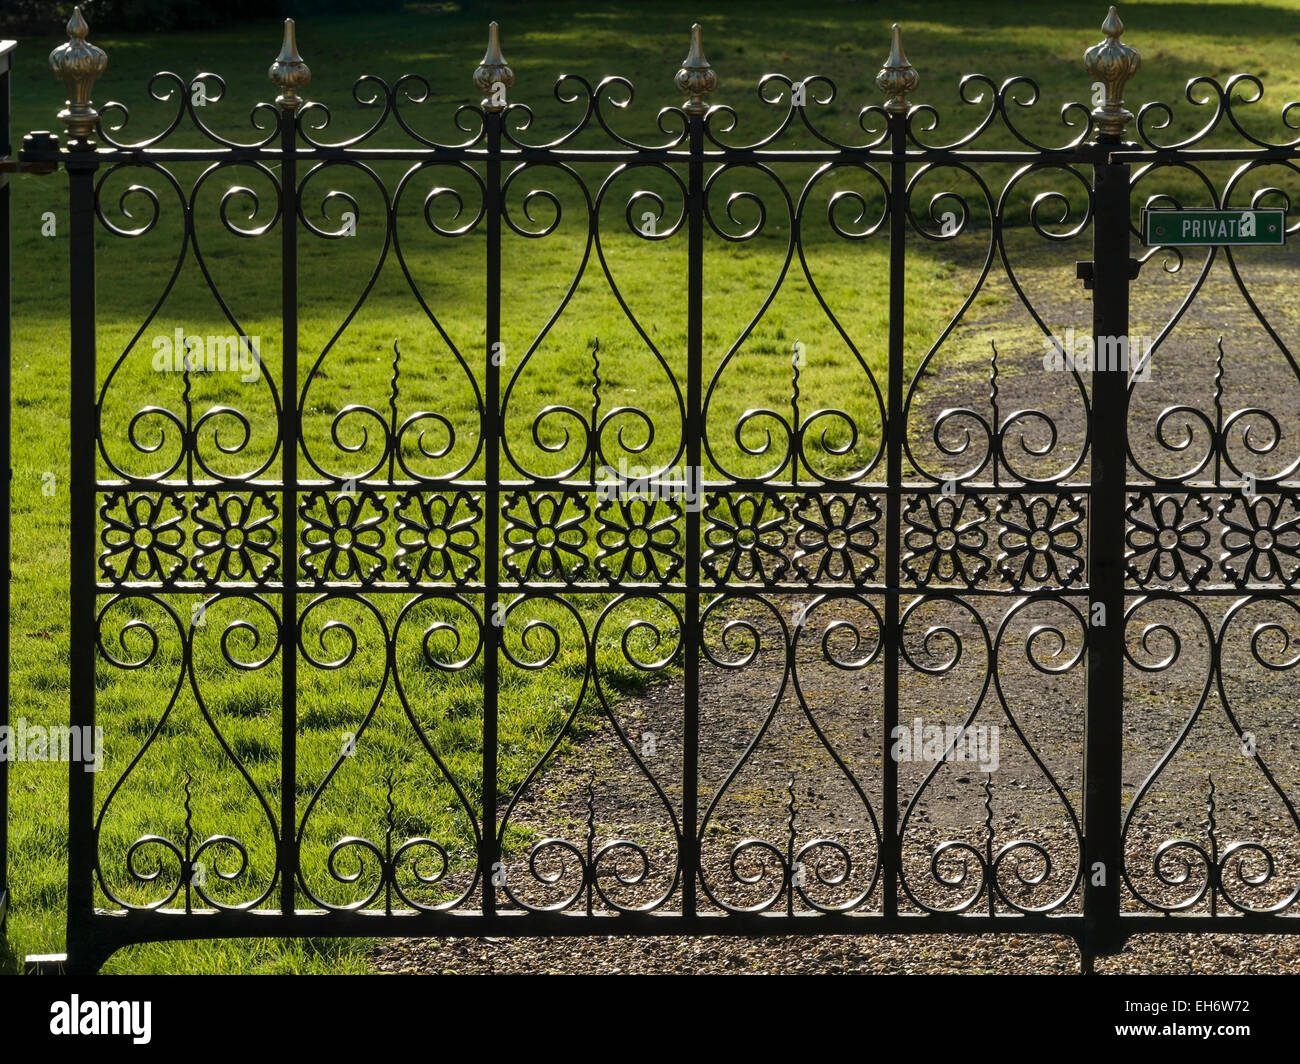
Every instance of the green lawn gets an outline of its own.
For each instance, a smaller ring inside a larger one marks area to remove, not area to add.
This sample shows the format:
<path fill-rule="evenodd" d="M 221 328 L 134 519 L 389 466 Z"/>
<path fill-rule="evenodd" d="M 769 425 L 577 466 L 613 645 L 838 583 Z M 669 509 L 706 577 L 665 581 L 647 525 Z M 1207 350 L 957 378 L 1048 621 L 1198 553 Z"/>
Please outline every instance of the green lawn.
<path fill-rule="evenodd" d="M 703 23 L 705 50 L 722 81 L 712 100 L 737 109 L 736 140 L 758 139 L 774 120 L 754 89 L 761 74 L 829 75 L 840 93 L 822 112 L 826 130 L 851 139 L 858 107 L 880 100 L 873 78 L 887 51 L 890 20 L 904 19 L 906 51 L 923 78 L 914 101 L 936 105 L 944 119 L 932 136 L 952 140 L 983 112 L 959 105 L 957 79 L 967 72 L 1036 78 L 1043 100 L 1025 116 L 1025 131 L 1056 144 L 1075 135 L 1059 123 L 1060 105 L 1090 93 L 1079 54 L 1098 39 L 1104 4 L 831 4 L 799 10 L 777 2 L 695 6 L 671 0 L 656 5 L 498 4 L 494 10 L 516 80 L 510 99 L 535 107 L 534 125 L 519 137 L 541 142 L 565 130 L 574 113 L 551 95 L 558 74 L 627 76 L 638 94 L 613 120 L 624 136 L 654 140 L 657 109 L 681 101 L 672 84 L 694 19 Z M 474 388 L 455 357 L 481 362 L 483 234 L 440 238 L 419 217 L 434 185 L 456 187 L 473 213 L 473 179 L 444 166 L 416 176 L 399 209 L 408 264 L 446 337 L 432 329 L 393 257 L 382 261 L 381 196 L 366 176 L 332 166 L 309 182 L 305 213 L 318 227 L 338 228 L 347 193 L 355 204 L 357 236 L 343 240 L 300 237 L 301 374 L 325 354 L 308 397 L 307 448 L 339 479 L 365 470 L 375 439 L 344 460 L 330 448 L 331 419 L 348 403 L 387 411 L 394 343 L 401 349 L 401 415 L 434 408 L 459 425 L 474 408 Z M 721 177 L 709 204 L 719 225 L 732 234 L 759 220 L 744 196 L 726 219 L 732 192 L 761 194 L 769 211 L 761 234 L 743 243 L 706 242 L 705 351 L 710 374 L 720 366 L 710 439 L 722 468 L 750 475 L 766 468 L 725 430 L 754 406 L 789 412 L 791 345 L 803 343 L 808 364 L 799 381 L 802 410 L 840 406 L 865 430 L 845 455 L 836 429 L 812 449 L 820 468 L 840 474 L 864 462 L 878 444 L 878 415 L 861 364 L 884 380 L 888 250 L 884 239 L 842 240 L 824 222 L 832 193 L 856 189 L 867 221 L 879 215 L 879 196 L 860 173 L 834 173 L 819 185 L 805 235 L 809 272 L 855 349 L 828 322 L 796 260 L 761 323 L 732 351 L 781 274 L 791 218 L 770 177 L 742 170 Z M 165 636 L 152 662 L 138 670 L 104 670 L 97 691 L 109 751 L 100 796 L 156 728 L 159 735 L 105 818 L 104 865 L 121 867 L 126 846 L 144 831 L 179 837 L 189 772 L 197 837 L 221 830 L 248 842 L 252 883 L 270 883 L 270 822 L 203 722 L 204 707 L 274 810 L 279 810 L 279 660 L 242 672 L 221 662 L 220 631 L 250 611 L 227 602 L 213 607 L 193 652 L 205 707 L 184 687 L 165 721 L 159 718 L 177 678 L 180 637 L 158 608 L 115 607 L 117 621 L 157 620 Z M 67 718 L 67 219 L 63 177 L 23 177 L 14 183 L 13 611 L 11 716 L 46 725 Z M 552 329 L 543 328 L 566 296 L 586 249 L 586 213 L 573 178 L 535 168 L 518 179 L 507 205 L 521 228 L 549 227 L 555 209 L 523 196 L 532 187 L 551 188 L 561 211 L 553 233 L 540 240 L 506 234 L 503 309 L 507 376 L 515 374 L 506 443 L 528 470 L 550 475 L 573 461 L 555 422 L 532 438 L 533 415 L 548 403 L 591 409 L 594 345 L 598 343 L 603 407 L 638 406 L 664 428 L 673 425 L 677 401 L 669 376 L 620 308 L 594 260 Z M 306 644 L 322 662 L 347 656 L 338 621 L 354 626 L 359 652 L 339 669 L 301 667 L 298 813 L 338 759 L 347 735 L 361 735 L 309 821 L 303 860 L 316 869 L 342 834 L 382 838 L 390 772 L 396 835 L 460 841 L 452 862 L 461 870 L 473 836 L 450 786 L 419 747 L 391 684 L 380 692 L 382 627 L 396 623 L 398 604 L 385 599 L 373 613 L 355 605 L 320 610 L 307 621 Z M 158 334 L 231 331 L 191 255 L 142 339 L 132 342 L 174 271 L 181 230 L 176 196 L 161 181 L 158 225 L 138 240 L 99 235 L 99 379 L 122 357 L 103 424 L 113 459 L 142 474 L 166 464 L 173 441 L 146 455 L 124 447 L 129 419 L 147 402 L 178 406 L 185 382 L 151 371 L 149 339 Z M 361 131 L 372 114 L 351 96 L 356 75 L 421 73 L 431 85 L 426 129 L 452 140 L 454 106 L 476 98 L 470 79 L 486 37 L 481 22 L 439 5 L 414 5 L 403 17 L 300 19 L 298 44 L 314 75 L 305 95 L 332 108 L 331 139 Z M 1124 5 L 1128 39 L 1145 61 L 1128 99 L 1179 101 L 1187 77 L 1249 70 L 1266 78 L 1267 130 L 1276 134 L 1281 103 L 1299 94 L 1300 0 L 1282 4 L 1156 3 Z M 226 95 L 203 112 L 221 133 L 250 141 L 249 107 L 273 95 L 264 73 L 279 48 L 279 27 L 270 20 L 229 32 L 120 39 L 90 31 L 110 60 L 94 99 L 124 101 L 133 115 L 122 135 L 134 140 L 164 127 L 170 109 L 145 95 L 154 71 L 221 73 Z M 25 954 L 60 951 L 65 887 L 66 787 L 61 767 L 16 764 L 12 776 L 10 968 Z M 609 272 L 663 360 L 681 376 L 686 326 L 684 233 L 660 242 L 630 236 L 620 218 L 634 190 L 662 195 L 664 226 L 681 210 L 671 178 L 643 170 L 618 177 L 600 209 Z M 262 196 L 232 198 L 228 217 L 246 228 L 269 222 L 273 200 L 265 177 L 242 166 L 210 178 L 197 198 L 199 240 L 213 280 L 271 368 L 279 366 L 279 239 L 237 237 L 217 222 L 224 187 L 236 181 Z M 480 663 L 450 674 L 422 656 L 419 635 L 435 623 L 454 626 L 468 641 L 458 648 L 444 629 L 431 656 L 448 663 L 471 647 L 463 609 L 431 603 L 412 611 L 397 645 L 397 666 L 419 723 L 472 804 L 479 800 Z M 507 799 L 573 716 L 585 672 L 577 623 L 592 624 L 604 603 L 595 598 L 575 616 L 545 607 L 528 616 L 554 623 L 562 635 L 560 656 L 545 670 L 510 668 L 503 678 L 501 797 Z M 142 946 L 117 954 L 109 971 L 365 971 L 365 942 L 225 943 Z M 914 367 L 963 300 L 943 246 L 915 240 L 908 270 L 907 362 Z M 14 129 L 54 129 L 63 95 L 45 65 L 53 41 L 23 41 L 16 58 Z M 237 402 L 254 423 L 246 458 L 269 455 L 271 400 L 264 386 L 211 377 L 191 382 L 196 409 Z M 598 638 L 598 668 L 613 697 L 636 691 L 650 675 L 629 665 L 618 644 L 622 626 L 606 626 Z M 108 177 L 110 221 L 130 228 L 150 213 L 144 196 L 125 191 L 138 174 Z M 668 461 L 681 441 L 665 430 L 632 464 Z M 596 720 L 590 693 L 567 733 L 573 739 Z M 461 435 L 440 469 L 468 462 L 473 440 Z M 811 170 L 791 163 L 773 169 L 797 190 Z M 264 655 L 244 631 L 229 646 L 237 658 Z M 117 651 L 138 661 L 148 649 L 131 629 Z M 375 270 L 375 286 L 346 329 L 335 335 Z M 330 902 L 349 900 L 347 884 L 312 884 Z M 393 189 L 404 167 L 382 163 L 374 173 Z M 172 171 L 187 191 L 201 171 L 179 164 Z M 579 166 L 582 180 L 598 185 L 609 167 Z M 360 445 L 359 418 L 339 429 L 348 445 Z M 138 885 L 110 882 L 127 900 L 145 900 Z M 1045 180 L 1023 185 L 1020 218 Z M 435 200 L 434 218 L 451 225 L 446 196 Z M 54 212 L 58 235 L 42 236 L 44 214 Z M 1190 133 L 1196 109 L 1185 105 L 1179 119 Z"/>

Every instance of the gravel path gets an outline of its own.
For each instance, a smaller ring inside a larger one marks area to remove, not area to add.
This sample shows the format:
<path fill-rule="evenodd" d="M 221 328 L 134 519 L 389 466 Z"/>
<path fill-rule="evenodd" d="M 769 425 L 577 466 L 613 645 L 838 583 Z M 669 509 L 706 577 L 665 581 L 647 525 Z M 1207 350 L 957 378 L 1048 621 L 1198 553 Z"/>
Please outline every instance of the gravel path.
<path fill-rule="evenodd" d="M 380 947 L 372 959 L 379 971 L 394 974 L 1056 974 L 1078 974 L 1080 956 L 1071 940 L 1058 937 L 1001 935 L 857 936 L 834 935 L 814 937 L 657 936 L 644 938 L 399 940 Z M 1098 974 L 1267 974 L 1300 972 L 1300 940 L 1297 936 L 1191 935 L 1148 935 L 1135 938 L 1121 955 L 1096 961 Z"/>
<path fill-rule="evenodd" d="M 705 880 L 727 904 L 751 904 L 771 890 L 771 876 L 749 885 L 729 874 L 727 856 L 742 839 L 755 836 L 783 848 L 792 824 L 797 846 L 821 836 L 839 840 L 849 860 L 840 885 L 809 887 L 824 902 L 846 901 L 872 882 L 881 781 L 881 665 L 844 670 L 827 664 L 816 637 L 797 653 L 802 699 L 781 684 L 784 666 L 779 624 L 755 622 L 761 650 L 744 668 L 701 667 L 700 783 Z M 900 764 L 900 796 L 915 803 L 904 834 L 904 876 L 924 903 L 942 908 L 959 902 L 971 888 L 948 886 L 930 874 L 930 857 L 947 840 L 994 852 L 1012 840 L 1033 839 L 1054 857 L 1039 883 L 1017 883 L 1011 870 L 1002 879 L 1011 898 L 1037 906 L 1070 891 L 1079 851 L 1069 812 L 1029 750 L 1037 755 L 1076 811 L 1082 808 L 1083 669 L 1044 673 L 1024 664 L 1029 626 L 1054 620 L 1069 637 L 1068 618 L 1029 614 L 998 655 L 1001 696 L 979 693 L 987 667 L 978 621 L 995 632 L 1010 599 L 970 595 L 978 619 L 950 609 L 903 632 L 913 661 L 941 660 L 944 650 L 924 644 L 928 625 L 943 622 L 960 634 L 967 649 L 962 665 L 935 675 L 903 667 L 900 719 L 955 725 L 979 705 L 975 722 L 1001 726 L 999 771 L 988 775 L 961 763 L 923 764 Z M 399 940 L 378 946 L 373 961 L 384 972 L 724 973 L 1074 973 L 1080 969 L 1074 942 L 1050 935 L 931 935 L 793 937 L 663 936 L 633 938 Z M 1257 886 L 1228 883 L 1253 904 L 1283 899 L 1300 881 L 1300 847 L 1287 809 L 1239 747 L 1245 727 L 1285 793 L 1300 794 L 1299 715 L 1291 671 L 1269 672 L 1248 657 L 1249 625 L 1239 645 L 1224 644 L 1222 676 L 1241 728 L 1233 728 L 1215 691 L 1170 765 L 1144 792 L 1126 842 L 1132 885 L 1165 904 L 1186 896 L 1187 887 L 1158 881 L 1152 867 L 1157 846 L 1180 836 L 1221 854 L 1228 845 L 1248 839 L 1269 846 L 1276 861 L 1271 879 Z M 581 848 L 590 822 L 594 846 L 632 838 L 645 852 L 649 868 L 639 883 L 623 884 L 605 871 L 600 883 L 625 905 L 663 901 L 674 910 L 672 817 L 681 811 L 681 679 L 666 681 L 610 711 L 660 789 L 654 787 L 606 720 L 565 758 L 548 766 L 511 815 L 536 838 L 563 837 Z M 1300 388 L 1289 366 L 1246 312 L 1220 268 L 1187 318 L 1158 351 L 1151 380 L 1135 392 L 1132 424 L 1137 454 L 1166 476 L 1191 454 L 1161 447 L 1154 435 L 1155 416 L 1172 400 L 1211 410 L 1218 386 L 1226 413 L 1255 404 L 1279 413 L 1283 434 L 1278 469 L 1300 433 Z M 1124 808 L 1178 737 L 1204 685 L 1211 647 L 1180 607 L 1155 604 L 1143 616 L 1148 625 L 1170 624 L 1183 640 L 1174 666 L 1150 673 L 1129 670 L 1125 724 Z M 1042 344 L 1004 278 L 996 274 L 957 346 L 998 344 L 1001 414 L 1026 405 L 1048 409 L 1058 425 L 1058 457 L 1083 440 L 1082 406 L 1067 388 L 1048 395 L 1041 368 Z M 1100 973 L 1300 973 L 1300 936 L 1168 935 L 1136 936 L 1121 955 L 1096 962 Z M 1082 246 L 1016 261 L 1018 276 L 1050 329 L 1088 321 L 1086 296 L 1073 274 L 1073 257 L 1088 257 Z M 948 406 L 977 404 L 988 368 L 968 357 L 946 372 L 941 358 L 932 366 L 910 433 L 916 439 Z M 1280 333 L 1287 335 L 1300 258 L 1289 250 L 1242 261 L 1247 285 Z M 1156 334 L 1195 278 L 1196 262 L 1172 275 L 1149 262 L 1135 291 L 1132 331 Z M 551 902 L 571 891 L 578 865 L 554 852 L 543 870 L 558 873 L 554 883 L 530 875 L 521 854 L 507 862 L 508 883 L 532 905 Z M 1201 602 L 1216 629 L 1229 601 Z M 969 250 L 952 253 L 964 281 L 974 260 Z M 1157 635 L 1148 652 L 1148 663 L 1170 650 Z M 1223 367 L 1214 361 L 1217 337 L 1225 335 Z M 1050 651 L 1057 665 L 1076 651 Z M 855 619 L 842 603 L 833 619 Z M 1078 891 L 1062 911 L 1078 912 Z M 1246 864 L 1242 876 L 1258 874 L 1262 865 Z"/>

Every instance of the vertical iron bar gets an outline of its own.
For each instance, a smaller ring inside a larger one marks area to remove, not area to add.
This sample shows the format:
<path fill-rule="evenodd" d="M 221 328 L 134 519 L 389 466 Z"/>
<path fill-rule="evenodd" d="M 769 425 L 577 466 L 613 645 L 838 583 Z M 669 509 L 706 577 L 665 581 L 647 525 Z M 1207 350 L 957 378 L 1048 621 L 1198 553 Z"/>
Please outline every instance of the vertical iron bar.
<path fill-rule="evenodd" d="M 483 913 L 496 913 L 497 901 L 493 874 L 500 857 L 497 817 L 499 678 L 502 626 L 500 622 L 500 442 L 501 438 L 500 407 L 501 213 L 501 134 L 504 114 L 496 109 L 485 112 L 487 154 L 486 171 L 486 267 L 485 378 L 483 424 L 485 467 L 485 514 L 484 677 L 482 792 L 483 821 L 481 867 L 483 882 Z"/>
<path fill-rule="evenodd" d="M 284 587 L 281 624 L 282 671 L 281 838 L 280 853 L 282 913 L 291 915 L 296 910 L 296 883 L 298 868 L 296 803 L 298 620 L 297 600 L 298 568 L 298 454 L 299 426 L 297 268 L 296 107 L 280 107 L 281 138 L 282 312 L 282 409 L 281 413 L 283 548 Z"/>
<path fill-rule="evenodd" d="M 891 154 L 889 203 L 890 275 L 887 404 L 885 420 L 886 442 L 886 570 L 883 697 L 883 863 L 884 914 L 889 917 L 897 916 L 897 883 L 900 861 L 898 830 L 898 765 L 892 754 L 893 738 L 899 715 L 900 577 L 902 453 L 904 437 L 903 396 L 906 188 L 906 112 L 896 110 L 889 113 Z"/>
<path fill-rule="evenodd" d="M 688 492 L 686 519 L 686 572 L 689 583 L 685 601 L 683 774 L 682 913 L 688 917 L 696 915 L 700 849 L 698 834 L 698 759 L 701 588 L 701 508 L 703 504 L 702 446 L 703 332 L 704 113 L 698 111 L 689 112 L 689 151 L 687 199 L 688 257 L 686 451 Z"/>
<path fill-rule="evenodd" d="M 1125 366 L 1095 364 L 1092 375 L 1091 488 L 1088 553 L 1090 598 L 1084 767 L 1085 792 L 1084 853 L 1084 953 L 1111 954 L 1119 949 L 1119 907 L 1122 852 L 1121 844 L 1122 736 L 1124 681 L 1124 538 L 1127 456 L 1128 375 Z M 1128 337 L 1129 285 L 1130 166 L 1100 161 L 1094 164 L 1094 218 L 1093 339 L 1098 351 L 1103 337 Z"/>
<path fill-rule="evenodd" d="M 99 419 L 96 403 L 95 273 L 94 186 L 97 160 L 85 140 L 65 159 L 69 178 L 70 346 L 70 530 L 69 541 L 70 575 L 69 597 L 70 637 L 70 726 L 91 735 L 95 724 L 96 622 L 96 441 Z M 69 805 L 67 951 L 70 965 L 77 964 L 84 944 L 92 937 L 96 835 L 94 826 L 95 774 L 84 770 L 84 766 L 69 762 Z"/>
<path fill-rule="evenodd" d="M 9 176 L 0 172 L 0 392 L 6 412 L 11 410 L 11 375 L 10 201 Z M 6 496 L 0 514 L 0 546 L 3 550 L 2 574 L 4 578 L 4 598 L 0 618 L 3 622 L 3 660 L 0 664 L 0 729 L 9 726 L 9 645 L 11 574 L 10 547 L 10 495 L 12 484 L 10 429 L 5 429 L 1 443 L 0 468 L 5 472 Z M 9 776 L 7 758 L 0 758 L 0 931 L 5 926 L 9 902 L 8 866 L 8 812 Z M 0 42 L 0 157 L 9 157 L 12 152 L 10 105 L 10 75 L 12 54 L 17 42 Z"/>

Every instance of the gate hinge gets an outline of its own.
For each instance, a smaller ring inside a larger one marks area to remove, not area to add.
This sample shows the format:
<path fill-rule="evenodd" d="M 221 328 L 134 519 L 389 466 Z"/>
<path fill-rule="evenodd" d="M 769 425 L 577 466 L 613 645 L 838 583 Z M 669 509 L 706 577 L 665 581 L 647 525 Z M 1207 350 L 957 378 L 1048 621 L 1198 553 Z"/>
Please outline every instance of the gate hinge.
<path fill-rule="evenodd" d="M 1092 290 L 1094 277 L 1094 261 L 1076 261 L 1076 277 L 1083 280 L 1085 290 Z M 1137 279 L 1139 275 L 1141 264 L 1137 258 L 1129 258 L 1129 280 Z"/>

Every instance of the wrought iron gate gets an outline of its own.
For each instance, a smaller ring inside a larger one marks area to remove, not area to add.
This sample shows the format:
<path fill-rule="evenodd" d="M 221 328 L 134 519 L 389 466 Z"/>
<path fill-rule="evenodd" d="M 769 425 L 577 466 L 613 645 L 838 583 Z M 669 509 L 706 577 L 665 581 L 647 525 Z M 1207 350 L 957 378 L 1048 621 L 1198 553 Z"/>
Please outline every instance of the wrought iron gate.
<path fill-rule="evenodd" d="M 1150 206 L 1176 202 L 1155 178 L 1188 173 L 1214 206 L 1289 204 L 1278 189 L 1252 186 L 1256 168 L 1294 169 L 1300 138 L 1274 144 L 1243 125 L 1233 93 L 1263 89 L 1253 78 L 1193 81 L 1187 97 L 1213 114 L 1194 136 L 1165 143 L 1169 107 L 1126 112 L 1121 93 L 1139 64 L 1113 8 L 1086 60 L 1098 94 L 1064 109 L 1065 144 L 1040 144 L 1019 116 L 1039 95 L 1029 78 L 962 80 L 974 126 L 946 143 L 898 38 L 877 80 L 886 102 L 862 107 L 853 143 L 831 136 L 817 116 L 837 97 L 828 79 L 768 76 L 758 89 L 775 120 L 757 140 L 742 136 L 694 31 L 676 85 L 687 101 L 658 113 L 659 140 L 642 144 L 614 128 L 633 91 L 625 79 L 560 78 L 554 96 L 580 115 L 563 135 L 536 142 L 493 30 L 474 79 L 483 103 L 456 109 L 451 139 L 423 131 L 436 93 L 421 76 L 358 81 L 353 101 L 376 116 L 362 133 L 332 141 L 289 24 L 270 76 L 280 95 L 253 109 L 254 140 L 231 140 L 204 119 L 225 88 L 214 75 L 157 74 L 149 94 L 175 110 L 160 133 L 131 142 L 124 106 L 89 102 L 105 63 L 78 11 L 50 62 L 69 88 L 65 139 L 30 134 L 20 160 L 67 170 L 71 229 L 71 726 L 107 726 L 108 773 L 71 770 L 67 968 L 94 971 L 121 945 L 167 939 L 250 936 L 1048 932 L 1074 936 L 1087 963 L 1142 931 L 1290 931 L 1300 872 L 1284 695 L 1264 710 L 1232 686 L 1241 675 L 1289 676 L 1300 546 L 1291 417 L 1252 406 L 1226 414 L 1223 343 L 1208 414 L 1189 399 L 1138 425 L 1129 406 L 1218 259 L 1294 377 L 1300 372 L 1279 331 L 1245 288 L 1232 250 L 1208 249 L 1198 280 L 1146 349 L 1130 339 L 1130 282 L 1156 254 L 1175 271 L 1183 254 L 1165 247 L 1132 258 L 1134 188 L 1147 180 Z M 926 389 L 997 265 L 1051 356 L 1053 331 L 1011 264 L 1017 242 L 1087 239 L 1093 359 L 1016 377 L 1005 340 L 967 381 L 961 405 L 935 405 Z M 1223 777 L 1206 779 L 1207 820 L 1142 827 L 1153 805 L 1185 801 L 1162 783 L 1197 721 L 1222 710 L 1249 784 L 1243 802 L 1280 810 L 1260 834 L 1228 829 Z M 110 362 L 95 323 L 96 244 L 154 234 L 171 211 L 180 246 L 160 296 Z M 302 351 L 300 260 L 308 241 L 345 241 L 363 226 L 381 234 L 379 257 L 327 343 Z M 857 391 L 817 399 L 818 360 L 800 337 L 780 333 L 785 405 L 764 405 L 765 371 L 728 376 L 787 290 L 811 297 Z M 278 245 L 280 357 L 254 340 L 239 299 L 221 288 L 198 208 L 212 186 L 224 230 L 261 256 Z M 861 345 L 811 261 L 813 224 L 823 215 L 831 242 L 884 255 L 885 351 Z M 909 338 L 905 279 L 911 257 L 976 233 L 975 282 L 937 338 Z M 521 248 L 558 232 L 566 210 L 578 218 L 580 263 L 521 356 L 505 338 L 509 285 L 542 266 Z M 718 338 L 705 268 L 761 239 L 776 239 L 778 276 L 737 338 Z M 482 254 L 473 343 L 457 342 L 415 251 L 418 240 Z M 615 303 L 643 358 L 598 335 L 542 373 L 547 338 L 592 278 Z M 502 742 L 516 677 L 534 671 L 576 686 L 533 752 Z M 184 267 L 197 270 L 232 337 L 150 334 Z M 370 345 L 348 345 L 385 268 L 396 271 L 418 324 Z M 684 248 L 684 275 L 649 256 L 633 271 L 658 276 L 657 311 L 639 314 L 615 260 L 630 244 Z M 332 807 L 332 787 L 363 751 L 372 758 L 374 815 Z M 1160 740 L 1142 786 L 1126 778 L 1125 726 Z M 128 796 L 138 780 L 173 797 L 165 823 L 138 823 Z M 382 380 L 379 401 L 322 396 L 350 358 L 355 380 Z M 308 743 L 304 714 L 339 714 L 338 749 Z M 461 690 L 459 746 L 430 739 L 453 711 L 431 691 Z M 1034 193 L 1021 229 L 1010 227 L 1008 203 L 1042 178 L 1069 186 Z M 939 785 L 974 798 L 959 816 L 926 811 Z M 382 205 L 371 214 L 353 190 L 312 191 L 344 176 L 366 185 Z M 610 684 L 654 676 L 648 701 L 617 699 Z M 212 800 L 198 765 L 219 763 L 235 782 Z M 1146 676 L 1166 713 L 1125 709 Z M 681 343 L 659 316 L 685 283 Z M 640 796 L 602 814 L 610 790 L 635 784 Z M 366 826 L 320 835 L 314 825 L 353 817 Z M 1248 146 L 1204 147 L 1223 126 Z M 1240 167 L 1220 189 L 1206 173 L 1231 161 Z M 598 723 L 606 746 L 568 743 Z M 974 191 L 943 187 L 918 209 L 936 175 Z M 155 373 L 145 389 L 126 381 L 143 364 Z M 614 203 L 626 175 L 647 186 Z M 246 392 L 218 379 L 240 366 Z"/>

